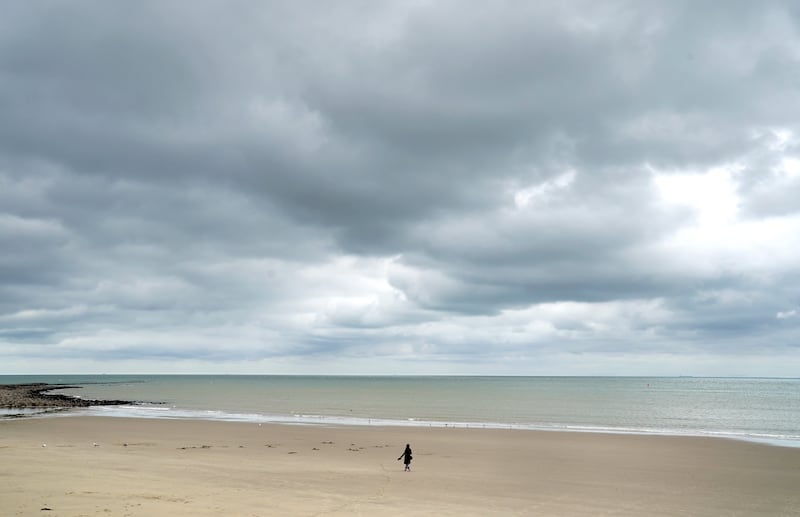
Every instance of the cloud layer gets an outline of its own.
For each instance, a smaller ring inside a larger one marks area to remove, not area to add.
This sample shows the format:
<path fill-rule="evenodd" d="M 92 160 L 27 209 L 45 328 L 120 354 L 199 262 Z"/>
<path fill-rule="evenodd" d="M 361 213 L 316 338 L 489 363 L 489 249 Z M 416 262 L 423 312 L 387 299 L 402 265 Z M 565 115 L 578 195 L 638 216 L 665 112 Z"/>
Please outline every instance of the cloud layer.
<path fill-rule="evenodd" d="M 793 2 L 499 2 L 488 6 L 449 2 L 339 2 L 331 6 L 302 2 L 140 2 L 126 6 L 100 1 L 33 3 L 9 2 L 0 23 L 0 359 L 3 373 L 62 371 L 195 371 L 228 372 L 796 375 L 800 358 L 800 75 L 800 12 Z"/>

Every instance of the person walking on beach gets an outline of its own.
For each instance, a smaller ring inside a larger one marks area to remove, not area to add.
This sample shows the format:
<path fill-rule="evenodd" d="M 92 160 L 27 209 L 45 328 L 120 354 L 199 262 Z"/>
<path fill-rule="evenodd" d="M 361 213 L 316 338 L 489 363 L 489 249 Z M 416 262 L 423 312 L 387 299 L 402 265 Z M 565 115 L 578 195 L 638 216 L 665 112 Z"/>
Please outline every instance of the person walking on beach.
<path fill-rule="evenodd" d="M 410 471 L 410 465 L 412 458 L 412 451 L 409 444 L 407 444 L 404 451 L 398 459 L 398 460 L 403 459 L 405 466 L 405 471 Z"/>

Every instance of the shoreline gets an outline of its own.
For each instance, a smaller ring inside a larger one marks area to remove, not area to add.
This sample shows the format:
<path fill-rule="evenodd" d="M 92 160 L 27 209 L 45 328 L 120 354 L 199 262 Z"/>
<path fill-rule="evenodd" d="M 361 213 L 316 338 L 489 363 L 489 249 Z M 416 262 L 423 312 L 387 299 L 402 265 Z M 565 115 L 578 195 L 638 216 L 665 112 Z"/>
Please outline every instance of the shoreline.
<path fill-rule="evenodd" d="M 420 515 L 460 514 L 619 515 L 780 515 L 800 512 L 800 451 L 735 440 L 702 437 L 630 435 L 552 431 L 402 427 L 305 426 L 193 420 L 143 419 L 85 416 L 0 420 L 0 475 L 12 481 L 0 488 L 0 498 L 10 513 L 33 514 L 46 507 L 65 515 L 127 514 L 132 515 L 313 515 L 317 514 Z M 414 450 L 411 474 L 406 472 L 396 459 L 407 442 Z"/>
<path fill-rule="evenodd" d="M 605 434 L 626 436 L 704 438 L 731 440 L 777 447 L 800 449 L 800 437 L 786 437 L 717 431 L 689 431 L 623 428 L 588 426 L 547 426 L 531 424 L 476 422 L 459 422 L 342 417 L 337 416 L 240 414 L 214 410 L 216 416 L 210 417 L 205 410 L 178 410 L 156 406 L 132 405 L 130 409 L 123 407 L 110 407 L 106 409 L 101 404 L 88 407 L 66 408 L 62 413 L 25 415 L 29 418 L 43 418 L 68 416 L 144 420 L 165 420 L 233 423 L 267 425 L 282 425 L 304 427 L 339 427 L 411 429 L 466 429 L 529 432 L 595 434 Z M 73 408 L 86 413 L 71 412 Z"/>
<path fill-rule="evenodd" d="M 163 415 L 169 409 L 151 408 L 155 413 L 141 415 L 141 406 L 133 406 L 133 411 L 138 414 L 127 413 L 115 414 L 117 407 L 108 407 L 106 412 L 103 404 L 87 404 L 68 407 L 13 408 L 18 412 L 3 414 L 0 408 L 0 421 L 16 419 L 79 418 L 103 418 L 123 420 L 154 420 L 219 423 L 232 423 L 246 425 L 279 425 L 292 427 L 375 428 L 408 429 L 441 429 L 499 431 L 541 433 L 600 434 L 627 436 L 693 438 L 727 440 L 790 449 L 800 449 L 800 439 L 732 433 L 719 431 L 682 432 L 667 430 L 631 429 L 567 426 L 561 427 L 518 424 L 468 422 L 420 421 L 407 422 L 403 420 L 333 417 L 295 417 L 287 415 L 247 415 L 244 419 L 235 414 L 212 417 L 205 415 Z M 135 403 L 121 402 L 121 406 Z"/>

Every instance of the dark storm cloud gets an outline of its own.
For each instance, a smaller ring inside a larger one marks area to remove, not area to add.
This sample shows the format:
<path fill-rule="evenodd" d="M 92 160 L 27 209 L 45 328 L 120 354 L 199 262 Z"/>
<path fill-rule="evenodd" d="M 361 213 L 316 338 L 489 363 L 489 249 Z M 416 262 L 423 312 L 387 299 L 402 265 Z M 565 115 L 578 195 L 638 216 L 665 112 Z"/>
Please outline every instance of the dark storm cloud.
<path fill-rule="evenodd" d="M 31 343 L 57 346 L 69 357 L 230 358 L 366 356 L 461 361 L 466 357 L 556 350 L 642 352 L 641 340 L 661 350 L 701 349 L 726 354 L 735 334 L 738 350 L 758 350 L 759 336 L 774 335 L 782 351 L 796 348 L 791 314 L 800 304 L 791 265 L 798 257 L 797 151 L 800 115 L 798 10 L 791 3 L 709 2 L 398 3 L 346 2 L 320 9 L 319 4 L 252 2 L 142 2 L 132 4 L 8 2 L 0 26 L 0 342 L 20 358 Z M 659 180 L 687 175 L 689 184 L 668 200 Z M 690 178 L 712 178 L 716 169 L 729 171 L 711 188 Z"/>

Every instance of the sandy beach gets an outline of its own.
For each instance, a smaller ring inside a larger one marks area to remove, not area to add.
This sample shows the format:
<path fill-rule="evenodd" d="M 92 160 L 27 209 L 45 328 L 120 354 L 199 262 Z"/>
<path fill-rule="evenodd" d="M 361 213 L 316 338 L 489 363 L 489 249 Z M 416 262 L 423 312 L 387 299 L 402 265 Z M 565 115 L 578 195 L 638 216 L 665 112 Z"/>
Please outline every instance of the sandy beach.
<path fill-rule="evenodd" d="M 710 515 L 798 515 L 800 508 L 800 450 L 723 439 L 470 429 L 296 426 L 195 421 L 83 417 L 5 420 L 0 423 L 0 502 L 3 515 L 81 516 L 86 515 L 244 515 Z M 406 473 L 397 458 L 408 441 L 414 450 L 412 472 Z"/>

